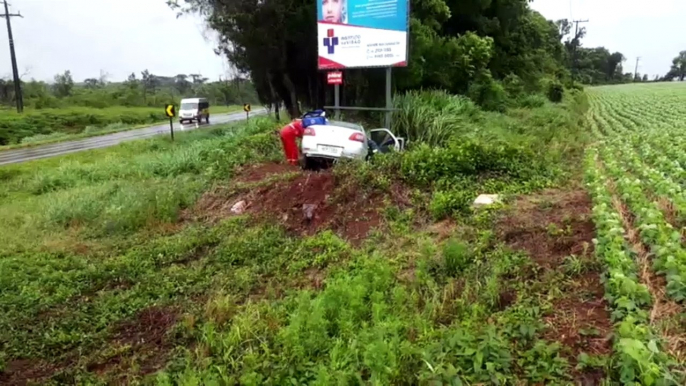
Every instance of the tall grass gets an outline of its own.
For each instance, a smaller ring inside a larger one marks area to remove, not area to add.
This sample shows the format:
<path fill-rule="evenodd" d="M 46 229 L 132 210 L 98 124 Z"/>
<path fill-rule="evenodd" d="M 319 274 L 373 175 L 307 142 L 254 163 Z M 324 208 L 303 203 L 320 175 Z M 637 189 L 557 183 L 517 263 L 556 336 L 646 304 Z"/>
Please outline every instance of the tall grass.
<path fill-rule="evenodd" d="M 280 143 L 271 133 L 275 125 L 271 119 L 259 118 L 237 126 L 226 126 L 204 131 L 180 133 L 175 142 L 162 138 L 126 143 L 113 148 L 91 151 L 60 158 L 4 167 L 2 175 L 3 183 L 0 189 L 0 252 L 36 247 L 36 235 L 76 229 L 95 237 L 128 233 L 149 225 L 177 221 L 180 211 L 192 204 L 203 189 L 214 180 L 230 178 L 236 167 L 249 162 L 274 159 L 280 157 Z"/>
<path fill-rule="evenodd" d="M 405 138 L 410 143 L 425 143 L 431 146 L 439 146 L 444 144 L 450 137 L 470 131 L 470 121 L 479 111 L 478 107 L 468 98 L 457 95 L 451 95 L 444 91 L 412 91 L 394 98 L 394 107 L 400 110 L 393 113 L 392 131 L 398 135 Z"/>

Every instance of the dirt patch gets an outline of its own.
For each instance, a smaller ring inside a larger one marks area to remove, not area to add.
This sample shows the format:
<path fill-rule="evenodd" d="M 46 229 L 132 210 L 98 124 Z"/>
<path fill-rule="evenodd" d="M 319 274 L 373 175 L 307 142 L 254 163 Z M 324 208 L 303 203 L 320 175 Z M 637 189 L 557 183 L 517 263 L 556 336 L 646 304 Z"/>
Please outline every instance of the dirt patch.
<path fill-rule="evenodd" d="M 594 355 L 607 354 L 611 352 L 611 335 L 613 327 L 610 318 L 610 314 L 607 308 L 607 304 L 604 299 L 604 289 L 598 278 L 598 272 L 589 272 L 571 282 L 570 287 L 565 289 L 570 295 L 553 302 L 554 312 L 543 319 L 549 327 L 543 337 L 552 341 L 558 341 L 571 348 L 575 354 L 582 352 Z"/>
<path fill-rule="evenodd" d="M 40 383 L 48 378 L 66 366 L 65 364 L 54 364 L 38 360 L 22 359 L 10 361 L 5 367 L 4 371 L 0 372 L 0 385 L 26 385 L 30 383 Z"/>
<path fill-rule="evenodd" d="M 567 255 L 586 255 L 592 252 L 592 241 L 595 230 L 591 217 L 591 203 L 587 193 L 581 190 L 574 191 L 547 191 L 539 195 L 522 197 L 513 204 L 512 211 L 498 222 L 497 229 L 503 240 L 513 249 L 527 252 L 537 264 L 547 268 L 556 268 Z"/>
<path fill-rule="evenodd" d="M 594 355 L 611 354 L 611 336 L 613 328 L 608 304 L 604 299 L 604 289 L 600 281 L 600 273 L 595 269 L 570 276 L 563 265 L 566 257 L 573 255 L 585 262 L 588 266 L 592 266 L 593 238 L 595 234 L 595 228 L 591 218 L 591 200 L 584 190 L 563 191 L 557 190 L 549 190 L 541 194 L 523 197 L 515 201 L 510 212 L 499 220 L 496 228 L 502 240 L 512 248 L 529 254 L 534 262 L 541 268 L 539 275 L 544 278 L 547 271 L 565 272 L 565 280 L 560 289 L 561 295 L 552 301 L 552 311 L 543 318 L 547 328 L 543 335 L 547 340 L 559 342 L 570 350 L 566 355 L 571 364 L 575 367 L 577 356 L 582 352 Z M 572 374 L 578 384 L 591 384 L 603 378 L 604 373 L 595 371 Z"/>
<path fill-rule="evenodd" d="M 382 211 L 390 201 L 403 207 L 409 204 L 406 191 L 401 185 L 391 186 L 390 193 L 373 190 L 350 181 L 338 181 L 330 171 L 316 172 L 305 172 L 299 171 L 291 166 L 278 164 L 265 164 L 256 166 L 242 173 L 239 179 L 255 182 L 266 179 L 270 172 L 279 173 L 287 172 L 293 174 L 293 178 L 286 180 L 270 180 L 246 190 L 232 194 L 216 189 L 205 194 L 198 202 L 192 210 L 195 219 L 214 221 L 239 214 L 231 209 L 241 206 L 241 213 L 249 213 L 256 219 L 272 223 L 277 222 L 292 233 L 305 236 L 314 234 L 325 229 L 333 230 L 341 237 L 356 245 L 366 238 L 371 230 L 382 225 Z"/>
<path fill-rule="evenodd" d="M 135 365 L 137 369 L 137 374 L 142 375 L 153 373 L 165 365 L 174 346 L 172 341 L 168 338 L 167 333 L 174 325 L 178 319 L 178 313 L 173 309 L 158 307 L 151 307 L 141 311 L 132 319 L 119 323 L 113 330 L 113 335 L 111 341 L 123 349 L 120 354 L 110 357 L 105 360 L 92 363 L 87 366 L 87 370 L 99 374 L 114 373 L 113 378 L 122 378 L 126 376 L 126 371 Z"/>

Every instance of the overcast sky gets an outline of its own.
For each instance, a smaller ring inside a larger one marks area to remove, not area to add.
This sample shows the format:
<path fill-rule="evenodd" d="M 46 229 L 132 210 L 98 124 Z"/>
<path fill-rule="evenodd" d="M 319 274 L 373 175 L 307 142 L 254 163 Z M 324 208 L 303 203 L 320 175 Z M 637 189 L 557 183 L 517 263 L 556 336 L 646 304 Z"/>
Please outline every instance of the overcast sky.
<path fill-rule="evenodd" d="M 177 20 L 175 13 L 167 7 L 164 0 L 10 0 L 13 12 L 20 11 L 25 18 L 12 18 L 20 74 L 27 73 L 23 79 L 51 80 L 56 73 L 70 69 L 76 81 L 99 76 L 101 70 L 111 75 L 109 80 L 122 80 L 135 71 L 139 77 L 142 70 L 147 69 L 154 74 L 171 76 L 182 73 L 200 73 L 212 80 L 228 73 L 228 67 L 224 60 L 213 53 L 214 42 L 208 40 L 201 20 L 190 15 Z M 570 18 L 591 20 L 583 25 L 589 30 L 583 43 L 585 47 L 604 46 L 613 51 L 621 51 L 627 58 L 624 69 L 633 71 L 636 56 L 642 56 L 638 72 L 664 75 L 669 69 L 671 59 L 686 47 L 686 0 L 535 0 L 532 7 L 550 19 Z M 6 29 L 0 24 L 0 77 L 11 77 L 11 69 Z"/>
<path fill-rule="evenodd" d="M 165 0 L 8 0 L 11 5 L 11 13 L 21 12 L 24 18 L 11 18 L 20 74 L 29 71 L 24 79 L 52 80 L 56 73 L 70 70 L 76 81 L 99 76 L 101 70 L 109 72 L 111 81 L 123 80 L 133 71 L 140 77 L 140 71 L 147 69 L 153 74 L 171 76 L 182 73 L 200 73 L 211 79 L 216 79 L 227 72 L 225 61 L 213 53 L 214 43 L 204 39 L 204 29 L 200 19 L 188 15 L 177 20 L 176 13 L 167 6 Z M 0 20 L 0 77 L 11 77 L 11 64 L 6 30 L 4 19 Z"/>
<path fill-rule="evenodd" d="M 623 53 L 627 59 L 624 65 L 625 72 L 633 72 L 637 55 L 641 57 L 638 71 L 643 74 L 648 74 L 652 78 L 655 74 L 663 75 L 669 71 L 672 59 L 681 51 L 686 50 L 686 0 L 548 0 L 534 0 L 532 7 L 542 13 L 546 18 L 555 20 L 564 18 L 571 19 L 590 20 L 582 25 L 587 28 L 587 34 L 581 45 L 587 47 L 603 46 L 612 52 L 618 51 Z"/>

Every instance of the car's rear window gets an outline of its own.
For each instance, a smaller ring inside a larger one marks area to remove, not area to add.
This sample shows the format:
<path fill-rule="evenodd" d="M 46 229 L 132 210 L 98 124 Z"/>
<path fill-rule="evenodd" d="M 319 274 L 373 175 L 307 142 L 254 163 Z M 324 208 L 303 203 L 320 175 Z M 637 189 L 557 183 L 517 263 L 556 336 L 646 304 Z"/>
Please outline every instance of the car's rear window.
<path fill-rule="evenodd" d="M 329 126 L 337 126 L 355 130 L 363 132 L 364 130 L 362 126 L 360 125 L 348 122 L 336 121 L 329 121 Z"/>

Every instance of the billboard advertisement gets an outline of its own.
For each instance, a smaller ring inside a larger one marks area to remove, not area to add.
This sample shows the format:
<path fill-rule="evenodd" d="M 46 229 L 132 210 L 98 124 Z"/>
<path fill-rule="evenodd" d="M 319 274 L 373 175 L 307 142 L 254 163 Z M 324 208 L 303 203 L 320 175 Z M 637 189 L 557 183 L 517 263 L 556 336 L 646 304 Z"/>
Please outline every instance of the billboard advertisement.
<path fill-rule="evenodd" d="M 317 0 L 318 50 L 318 68 L 322 70 L 371 67 L 407 66 L 409 0 Z"/>

